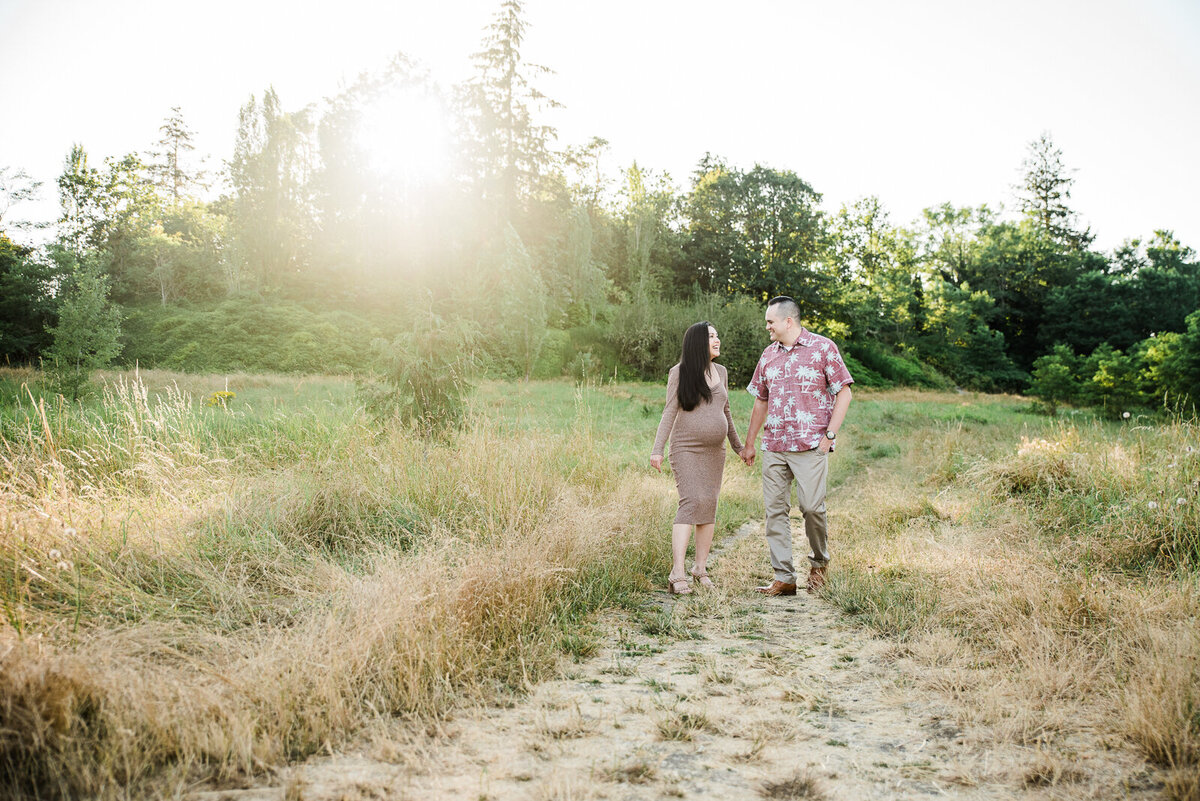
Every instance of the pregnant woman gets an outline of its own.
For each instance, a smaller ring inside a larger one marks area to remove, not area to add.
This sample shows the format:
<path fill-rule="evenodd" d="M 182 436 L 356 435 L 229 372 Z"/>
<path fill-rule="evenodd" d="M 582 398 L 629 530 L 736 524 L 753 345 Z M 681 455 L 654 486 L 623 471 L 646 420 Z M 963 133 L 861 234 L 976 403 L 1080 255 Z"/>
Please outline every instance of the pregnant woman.
<path fill-rule="evenodd" d="M 691 592 L 684 565 L 691 528 L 695 526 L 695 563 L 691 576 L 704 587 L 713 588 L 707 573 L 707 561 L 713 540 L 717 503 L 725 461 L 724 444 L 726 438 L 736 454 L 743 448 L 730 415 L 727 370 L 712 360 L 720 356 L 720 342 L 716 328 L 705 321 L 690 326 L 684 335 L 680 362 L 669 370 L 666 402 L 650 459 L 651 465 L 661 472 L 665 443 L 670 440 L 669 460 L 676 482 L 680 501 L 672 532 L 673 565 L 667 581 L 671 594 L 686 594 Z"/>

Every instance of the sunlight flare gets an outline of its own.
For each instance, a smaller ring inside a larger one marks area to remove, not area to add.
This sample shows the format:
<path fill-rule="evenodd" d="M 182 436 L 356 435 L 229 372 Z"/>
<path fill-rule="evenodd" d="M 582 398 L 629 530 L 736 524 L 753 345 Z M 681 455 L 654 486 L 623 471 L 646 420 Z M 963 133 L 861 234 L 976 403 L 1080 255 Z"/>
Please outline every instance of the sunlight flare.
<path fill-rule="evenodd" d="M 441 100 L 431 92 L 412 87 L 392 89 L 379 96 L 365 108 L 360 120 L 357 141 L 372 165 L 389 177 L 409 183 L 426 184 L 435 182 L 448 174 L 450 147 L 450 130 L 447 112 Z"/>

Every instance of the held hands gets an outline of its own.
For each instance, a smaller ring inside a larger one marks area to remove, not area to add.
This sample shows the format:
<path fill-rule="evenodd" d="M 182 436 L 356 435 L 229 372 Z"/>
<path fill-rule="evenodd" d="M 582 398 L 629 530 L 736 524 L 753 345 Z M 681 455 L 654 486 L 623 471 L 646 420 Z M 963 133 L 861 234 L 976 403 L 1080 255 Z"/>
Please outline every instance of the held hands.
<path fill-rule="evenodd" d="M 661 473 L 661 467 L 663 460 L 663 455 L 652 455 L 650 458 L 650 463 L 653 468 L 657 471 Z"/>
<path fill-rule="evenodd" d="M 753 444 L 747 443 L 739 453 L 740 457 L 747 466 L 753 466 L 756 454 L 755 449 Z"/>

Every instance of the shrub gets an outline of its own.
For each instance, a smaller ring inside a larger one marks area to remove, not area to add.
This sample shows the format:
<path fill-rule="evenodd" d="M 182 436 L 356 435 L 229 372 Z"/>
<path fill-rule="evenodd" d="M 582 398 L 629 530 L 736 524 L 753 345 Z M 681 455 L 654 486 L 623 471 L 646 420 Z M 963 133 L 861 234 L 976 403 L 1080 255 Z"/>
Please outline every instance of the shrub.
<path fill-rule="evenodd" d="M 378 422 L 394 417 L 415 428 L 424 436 L 442 436 L 461 425 L 467 410 L 466 399 L 472 388 L 471 377 L 479 365 L 469 345 L 478 337 L 462 320 L 447 321 L 432 312 L 427 312 L 414 325 L 410 333 L 396 337 L 391 343 L 381 340 L 374 342 L 379 380 L 363 384 L 361 388 L 369 409 Z"/>
<path fill-rule="evenodd" d="M 731 301 L 714 314 L 710 321 L 717 327 L 722 343 L 722 353 L 720 361 L 728 370 L 731 389 L 748 384 L 763 350 L 769 343 L 769 338 L 765 331 L 764 306 L 745 297 L 738 297 Z M 681 336 L 677 348 L 682 343 Z"/>
<path fill-rule="evenodd" d="M 677 359 L 683 333 L 689 325 L 707 316 L 694 318 L 689 310 L 667 302 L 644 298 L 639 298 L 619 307 L 614 315 L 608 338 L 615 350 L 621 363 L 631 368 L 638 377 L 651 380 L 664 376 Z"/>
<path fill-rule="evenodd" d="M 637 299 L 616 309 L 607 339 L 622 364 L 629 366 L 636 376 L 648 380 L 661 380 L 679 358 L 683 334 L 689 326 L 706 319 L 716 327 L 722 341 L 722 355 L 719 361 L 726 366 L 733 386 L 748 382 L 764 347 L 770 342 L 763 327 L 763 307 L 742 296 L 726 302 L 718 295 L 700 295 L 688 303 L 646 299 Z"/>
<path fill-rule="evenodd" d="M 540 351 L 533 363 L 532 378 L 554 378 L 564 375 L 574 355 L 571 345 L 571 337 L 568 332 L 556 329 L 548 329 Z"/>
<path fill-rule="evenodd" d="M 1116 417 L 1130 410 L 1144 405 L 1144 399 L 1138 385 L 1139 363 L 1135 356 L 1123 354 L 1120 350 L 1108 349 L 1102 354 L 1098 348 L 1094 361 L 1096 369 L 1091 379 L 1091 392 L 1093 397 L 1106 411 L 1111 416 Z"/>
<path fill-rule="evenodd" d="M 1058 404 L 1072 402 L 1078 399 L 1082 391 L 1081 385 L 1075 373 L 1077 359 L 1070 347 L 1065 345 L 1056 345 L 1052 352 L 1036 359 L 1033 365 L 1033 375 L 1029 393 L 1040 398 L 1048 414 L 1056 416 Z"/>
<path fill-rule="evenodd" d="M 293 302 L 270 302 L 243 295 L 209 306 L 173 307 L 150 306 L 129 308 L 124 341 L 124 361 L 130 365 L 136 363 L 146 368 L 165 367 L 192 372 L 210 372 L 236 370 L 338 374 L 367 369 L 371 359 L 371 342 L 382 334 L 381 325 L 357 315 L 342 311 L 316 312 Z"/>
<path fill-rule="evenodd" d="M 505 228 L 502 247 L 496 247 L 484 255 L 479 273 L 485 277 L 474 286 L 477 312 L 471 315 L 486 331 L 483 344 L 494 365 L 507 377 L 522 377 L 528 380 L 532 375 L 547 334 L 548 315 L 546 298 L 547 287 L 533 266 L 529 255 L 517 232 L 510 225 Z"/>
<path fill-rule="evenodd" d="M 637 377 L 635 373 L 621 363 L 618 355 L 608 336 L 609 328 L 599 323 L 572 328 L 567 331 L 570 341 L 567 352 L 569 358 L 566 370 L 568 375 L 578 378 L 576 371 L 577 362 L 586 355 L 590 377 L 612 376 L 620 372 L 630 377 Z"/>
<path fill-rule="evenodd" d="M 1163 399 L 1167 406 L 1188 408 L 1200 401 L 1200 310 L 1188 316 L 1186 329 L 1183 333 L 1166 332 L 1143 341 L 1137 350 L 1143 354 L 1142 379 L 1146 391 L 1156 399 Z"/>
<path fill-rule="evenodd" d="M 99 265 L 91 262 L 75 264 L 69 288 L 59 307 L 58 325 L 48 329 L 54 340 L 48 352 L 51 384 L 56 391 L 74 400 L 81 394 L 93 370 L 108 366 L 120 352 L 120 311 L 109 302 L 110 282 Z"/>
<path fill-rule="evenodd" d="M 843 359 L 849 372 L 854 379 L 856 386 L 865 386 L 877 389 L 886 389 L 894 386 L 894 382 L 887 379 L 864 365 L 847 352 L 843 352 Z"/>
<path fill-rule="evenodd" d="M 597 377 L 600 369 L 599 363 L 590 350 L 585 350 L 577 353 L 567 368 L 569 374 L 577 384 L 583 384 Z"/>
<path fill-rule="evenodd" d="M 933 368 L 922 364 L 913 356 L 888 350 L 874 343 L 851 342 L 843 347 L 843 357 L 848 352 L 861 366 L 865 366 L 879 376 L 895 384 L 931 388 L 949 388 L 952 384 Z M 860 379 L 852 372 L 856 380 Z"/>

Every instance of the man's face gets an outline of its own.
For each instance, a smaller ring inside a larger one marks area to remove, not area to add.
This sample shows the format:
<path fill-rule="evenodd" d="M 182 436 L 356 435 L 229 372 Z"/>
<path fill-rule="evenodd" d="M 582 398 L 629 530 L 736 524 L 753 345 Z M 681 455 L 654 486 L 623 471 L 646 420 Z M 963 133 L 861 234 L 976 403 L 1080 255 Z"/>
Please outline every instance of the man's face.
<path fill-rule="evenodd" d="M 779 314 L 779 305 L 768 307 L 765 314 L 766 324 L 766 328 L 772 342 L 780 341 L 787 331 L 788 325 L 788 319 Z"/>

